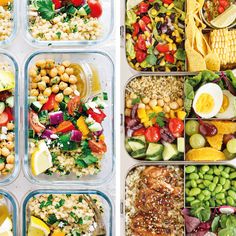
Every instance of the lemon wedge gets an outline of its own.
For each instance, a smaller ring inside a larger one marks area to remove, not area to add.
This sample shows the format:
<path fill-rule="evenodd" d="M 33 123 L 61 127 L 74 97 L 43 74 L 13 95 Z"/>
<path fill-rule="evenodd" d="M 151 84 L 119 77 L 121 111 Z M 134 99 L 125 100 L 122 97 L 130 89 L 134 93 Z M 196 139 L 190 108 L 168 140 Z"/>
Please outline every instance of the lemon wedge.
<path fill-rule="evenodd" d="M 0 233 L 0 236 L 13 236 L 13 235 L 12 231 L 6 231 L 2 233 Z"/>
<path fill-rule="evenodd" d="M 10 217 L 6 217 L 6 218 L 2 224 L 0 226 L 0 233 L 3 233 L 7 231 L 11 231 L 13 226 L 12 223 L 12 219 L 11 221 Z"/>
<path fill-rule="evenodd" d="M 213 26 L 217 28 L 224 28 L 229 26 L 235 21 L 236 17 L 236 5 L 234 4 L 232 5 L 224 12 L 210 22 L 212 26 Z"/>
<path fill-rule="evenodd" d="M 0 92 L 6 90 L 13 89 L 15 87 L 15 83 L 14 74 L 12 72 L 8 71 L 0 70 Z"/>
<path fill-rule="evenodd" d="M 40 140 L 38 144 L 38 148 L 37 146 L 31 156 L 31 169 L 34 176 L 35 174 L 35 176 L 45 172 L 48 169 L 53 166 L 52 159 L 50 152 L 44 140 Z"/>
<path fill-rule="evenodd" d="M 31 216 L 30 226 L 29 227 L 28 232 L 28 236 L 48 236 L 50 233 L 50 228 L 40 219 L 33 216 Z"/>

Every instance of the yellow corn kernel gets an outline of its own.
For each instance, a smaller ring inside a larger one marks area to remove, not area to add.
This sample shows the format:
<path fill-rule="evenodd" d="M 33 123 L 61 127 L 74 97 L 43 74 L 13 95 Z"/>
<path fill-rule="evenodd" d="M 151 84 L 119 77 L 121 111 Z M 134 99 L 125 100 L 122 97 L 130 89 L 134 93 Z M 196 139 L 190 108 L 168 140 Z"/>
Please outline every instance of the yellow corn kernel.
<path fill-rule="evenodd" d="M 174 7 L 174 3 L 172 3 L 166 8 L 169 10 L 173 8 Z"/>
<path fill-rule="evenodd" d="M 170 43 L 168 44 L 169 48 L 169 51 L 172 51 L 173 50 L 173 46 L 172 43 Z"/>
<path fill-rule="evenodd" d="M 170 118 L 175 118 L 175 112 L 172 110 L 170 110 Z"/>
<path fill-rule="evenodd" d="M 79 116 L 81 117 L 77 120 L 77 125 L 80 131 L 82 132 L 83 136 L 87 136 L 89 133 L 90 132 L 86 123 L 85 122 L 85 118 L 83 116 Z"/>
<path fill-rule="evenodd" d="M 145 31 L 144 34 L 147 38 L 151 36 L 149 32 L 147 31 Z"/>
<path fill-rule="evenodd" d="M 180 35 L 178 30 L 174 30 L 175 35 L 173 36 L 179 37 Z"/>
<path fill-rule="evenodd" d="M 161 34 L 161 39 L 164 40 L 166 39 L 166 35 L 165 34 Z"/>
<path fill-rule="evenodd" d="M 170 116 L 167 112 L 165 115 L 165 118 L 170 118 Z"/>
<path fill-rule="evenodd" d="M 148 117 L 147 116 L 146 110 L 142 108 L 137 110 L 138 118 L 141 119 Z"/>
<path fill-rule="evenodd" d="M 173 43 L 172 46 L 172 50 L 175 51 L 177 50 L 177 47 L 175 43 Z"/>
<path fill-rule="evenodd" d="M 153 16 L 157 16 L 158 13 L 156 9 L 153 8 L 151 11 L 151 15 Z"/>
<path fill-rule="evenodd" d="M 159 113 L 163 111 L 163 108 L 159 106 L 154 106 L 153 109 L 154 112 Z"/>
<path fill-rule="evenodd" d="M 163 24 L 165 21 L 166 20 L 162 17 L 161 16 L 160 20 Z"/>
<path fill-rule="evenodd" d="M 178 43 L 182 42 L 182 38 L 178 37 L 177 36 L 176 42 Z"/>
<path fill-rule="evenodd" d="M 144 123 L 145 128 L 152 126 L 152 122 L 150 121 Z"/>
<path fill-rule="evenodd" d="M 167 36 L 166 39 L 167 42 L 172 43 L 173 43 L 173 40 L 168 37 L 170 36 Z"/>
<path fill-rule="evenodd" d="M 155 17 L 155 22 L 159 22 L 160 20 L 160 18 L 159 17 Z"/>
<path fill-rule="evenodd" d="M 163 60 L 160 62 L 160 66 L 164 66 L 165 64 L 165 60 Z"/>
<path fill-rule="evenodd" d="M 177 117 L 182 120 L 184 120 L 186 116 L 186 112 L 184 111 L 177 111 Z"/>
<path fill-rule="evenodd" d="M 169 67 L 165 67 L 165 72 L 171 72 L 170 68 Z"/>
<path fill-rule="evenodd" d="M 166 15 L 169 16 L 171 15 L 171 12 L 167 12 Z"/>
<path fill-rule="evenodd" d="M 103 134 L 99 136 L 99 140 L 100 140 L 104 141 L 105 139 L 105 135 Z"/>
<path fill-rule="evenodd" d="M 127 33 L 126 36 L 127 41 L 128 40 L 132 37 L 131 34 Z"/>
<path fill-rule="evenodd" d="M 149 121 L 149 118 L 147 116 L 146 118 L 142 118 L 141 121 L 141 123 L 144 123 Z"/>

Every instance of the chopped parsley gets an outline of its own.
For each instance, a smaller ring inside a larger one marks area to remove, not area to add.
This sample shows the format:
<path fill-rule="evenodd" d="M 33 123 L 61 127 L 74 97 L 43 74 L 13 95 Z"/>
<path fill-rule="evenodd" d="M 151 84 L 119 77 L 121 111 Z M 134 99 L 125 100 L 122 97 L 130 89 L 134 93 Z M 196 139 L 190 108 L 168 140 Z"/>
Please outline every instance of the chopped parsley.
<path fill-rule="evenodd" d="M 61 199 L 58 204 L 56 204 L 55 208 L 58 209 L 64 205 L 65 204 L 65 200 L 63 199 Z"/>
<path fill-rule="evenodd" d="M 160 127 L 164 127 L 165 125 L 165 114 L 163 112 L 159 112 L 161 113 L 158 113 L 156 120 L 156 122 L 159 126 Z"/>
<path fill-rule="evenodd" d="M 53 198 L 52 194 L 50 194 L 47 199 L 47 201 L 42 201 L 40 205 L 40 209 L 41 209 L 48 206 L 52 205 L 53 201 L 52 203 Z"/>
<path fill-rule="evenodd" d="M 47 224 L 52 225 L 54 224 L 59 220 L 57 219 L 55 214 L 50 214 L 48 217 Z"/>
<path fill-rule="evenodd" d="M 140 97 L 136 97 L 138 98 L 132 99 L 132 105 L 134 105 L 140 103 L 141 99 L 140 101 Z"/>
<path fill-rule="evenodd" d="M 38 9 L 38 11 L 43 19 L 48 20 L 50 20 L 54 18 L 55 16 L 54 5 L 52 1 L 50 0 L 39 0 L 36 2 Z"/>

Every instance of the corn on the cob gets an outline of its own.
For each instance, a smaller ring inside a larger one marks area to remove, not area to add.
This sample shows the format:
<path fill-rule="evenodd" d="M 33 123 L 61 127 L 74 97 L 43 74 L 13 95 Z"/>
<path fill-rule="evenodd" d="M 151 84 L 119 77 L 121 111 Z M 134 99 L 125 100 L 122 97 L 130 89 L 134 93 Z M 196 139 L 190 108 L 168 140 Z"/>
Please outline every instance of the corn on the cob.
<path fill-rule="evenodd" d="M 235 64 L 236 62 L 236 30 L 228 30 L 227 28 L 225 29 L 213 30 L 210 34 L 210 46 L 213 52 L 217 53 L 220 59 L 221 66 L 224 66 L 230 64 Z"/>

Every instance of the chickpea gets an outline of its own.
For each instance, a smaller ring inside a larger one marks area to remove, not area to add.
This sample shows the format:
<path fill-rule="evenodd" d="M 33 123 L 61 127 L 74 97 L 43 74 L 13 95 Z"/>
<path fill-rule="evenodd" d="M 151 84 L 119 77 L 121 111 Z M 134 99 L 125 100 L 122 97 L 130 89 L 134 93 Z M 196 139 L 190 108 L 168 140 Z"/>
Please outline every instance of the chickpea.
<path fill-rule="evenodd" d="M 145 105 L 145 109 L 147 110 L 151 110 L 151 107 L 149 105 Z"/>
<path fill-rule="evenodd" d="M 36 89 L 37 87 L 37 83 L 31 83 L 30 85 L 31 89 Z"/>
<path fill-rule="evenodd" d="M 70 61 L 64 61 L 63 60 L 62 65 L 67 68 L 68 67 L 72 64 L 71 63 Z"/>
<path fill-rule="evenodd" d="M 14 146 L 14 143 L 10 141 L 9 142 L 8 141 L 6 146 L 9 150 L 13 150 Z"/>
<path fill-rule="evenodd" d="M 58 70 L 56 68 L 52 68 L 50 71 L 49 75 L 51 76 L 49 77 L 53 77 L 57 76 L 58 72 Z"/>
<path fill-rule="evenodd" d="M 163 107 L 164 106 L 164 102 L 163 99 L 158 99 L 157 102 L 158 106 Z"/>
<path fill-rule="evenodd" d="M 31 78 L 31 82 L 36 83 L 40 82 L 41 79 L 40 78 L 36 76 L 36 77 Z"/>
<path fill-rule="evenodd" d="M 75 85 L 70 85 L 70 87 L 73 91 L 77 90 L 77 85 L 73 84 Z"/>
<path fill-rule="evenodd" d="M 43 93 L 42 95 L 41 92 L 38 96 L 38 100 L 41 101 L 44 99 Z"/>
<path fill-rule="evenodd" d="M 136 99 L 137 97 L 138 96 L 134 93 L 131 93 L 130 96 L 131 99 Z"/>
<path fill-rule="evenodd" d="M 59 91 L 59 86 L 57 85 L 53 85 L 52 88 L 52 92 L 54 93 L 58 93 Z"/>
<path fill-rule="evenodd" d="M 5 157 L 7 157 L 10 153 L 9 149 L 5 147 L 3 147 L 2 150 L 2 155 Z"/>
<path fill-rule="evenodd" d="M 132 108 L 132 100 L 130 99 L 129 98 L 126 102 L 126 107 L 128 108 Z"/>
<path fill-rule="evenodd" d="M 164 111 L 165 113 L 169 113 L 170 111 L 170 107 L 167 105 L 164 106 Z"/>
<path fill-rule="evenodd" d="M 2 171 L 5 167 L 5 163 L 0 163 L 0 171 Z"/>
<path fill-rule="evenodd" d="M 169 107 L 173 110 L 175 110 L 179 108 L 179 106 L 177 102 L 171 102 L 169 105 Z"/>
<path fill-rule="evenodd" d="M 9 130 L 13 130 L 14 128 L 14 124 L 9 122 L 8 124 L 7 122 L 7 129 Z"/>
<path fill-rule="evenodd" d="M 146 97 L 145 96 L 142 100 L 142 101 L 144 104 L 148 104 L 150 102 L 150 98 Z"/>
<path fill-rule="evenodd" d="M 126 116 L 130 117 L 131 115 L 131 109 L 127 108 L 125 110 L 125 116 Z"/>
<path fill-rule="evenodd" d="M 46 102 L 47 104 L 48 98 L 48 97 L 44 97 L 40 102 L 43 106 Z"/>
<path fill-rule="evenodd" d="M 39 94 L 39 93 L 38 89 L 33 89 L 30 91 L 30 95 L 33 96 L 38 96 Z"/>
<path fill-rule="evenodd" d="M 42 76 L 46 76 L 47 75 L 47 71 L 45 69 L 41 69 L 40 74 Z"/>
<path fill-rule="evenodd" d="M 65 88 L 63 92 L 64 94 L 65 95 L 69 95 L 73 92 L 72 88 L 68 87 L 66 89 Z"/>
<path fill-rule="evenodd" d="M 50 78 L 47 76 L 43 76 L 42 79 L 43 82 L 48 83 L 50 82 Z"/>
<path fill-rule="evenodd" d="M 63 65 L 59 65 L 61 66 L 58 66 L 57 70 L 58 68 L 58 74 L 60 75 L 64 74 L 65 70 L 65 67 Z"/>
<path fill-rule="evenodd" d="M 44 60 L 37 60 L 39 61 L 35 61 L 37 62 L 35 63 L 37 67 L 39 67 L 43 69 L 43 67 L 44 69 L 46 65 L 46 61 Z"/>
<path fill-rule="evenodd" d="M 69 75 L 73 75 L 74 71 L 74 69 L 69 67 L 70 68 L 66 68 L 65 72 Z"/>
<path fill-rule="evenodd" d="M 169 103 L 170 101 L 170 97 L 165 97 L 164 100 L 165 103 Z"/>
<path fill-rule="evenodd" d="M 184 104 L 183 99 L 179 98 L 178 97 L 177 102 L 179 106 L 179 107 L 183 107 L 183 102 Z"/>
<path fill-rule="evenodd" d="M 14 139 L 14 134 L 12 133 L 8 133 L 7 136 L 7 140 L 9 141 L 13 141 Z"/>
<path fill-rule="evenodd" d="M 37 67 L 34 66 L 30 68 L 29 73 L 30 77 L 36 77 L 38 75 L 38 71 Z"/>
<path fill-rule="evenodd" d="M 66 73 L 65 73 L 61 76 L 61 80 L 65 82 L 68 82 L 69 80 L 69 75 Z"/>
<path fill-rule="evenodd" d="M 77 83 L 77 77 L 73 75 L 70 75 L 69 79 L 69 83 L 72 84 L 73 84 Z"/>
<path fill-rule="evenodd" d="M 56 84 L 58 84 L 60 82 L 60 78 L 61 77 L 57 76 L 53 78 L 52 78 L 50 82 L 51 85 Z"/>
<path fill-rule="evenodd" d="M 8 170 L 12 170 L 14 167 L 14 165 L 12 164 L 6 164 L 5 168 Z"/>
<path fill-rule="evenodd" d="M 153 108 L 154 107 L 157 105 L 157 100 L 156 99 L 152 99 L 149 103 L 149 106 Z"/>
<path fill-rule="evenodd" d="M 153 94 L 152 97 L 152 99 L 157 99 L 158 98 L 157 94 Z"/>
<path fill-rule="evenodd" d="M 39 82 L 38 85 L 39 90 L 44 91 L 46 88 L 46 84 L 43 80 L 42 82 Z"/>
<path fill-rule="evenodd" d="M 55 100 L 58 102 L 62 102 L 64 98 L 64 95 L 62 93 L 58 93 L 55 97 Z"/>
<path fill-rule="evenodd" d="M 14 164 L 15 159 L 14 155 L 11 154 L 6 158 L 7 164 Z"/>
<path fill-rule="evenodd" d="M 139 103 L 138 108 L 141 109 L 145 109 L 145 104 L 143 103 Z"/>
<path fill-rule="evenodd" d="M 49 60 L 46 60 L 46 63 L 45 68 L 48 69 L 52 69 L 55 65 L 55 61 L 51 59 L 47 59 Z"/>
<path fill-rule="evenodd" d="M 68 84 L 64 82 L 60 82 L 59 86 L 60 90 L 63 90 L 68 87 Z"/>
<path fill-rule="evenodd" d="M 43 93 L 43 95 L 49 97 L 50 96 L 52 92 L 51 88 L 46 88 Z"/>

